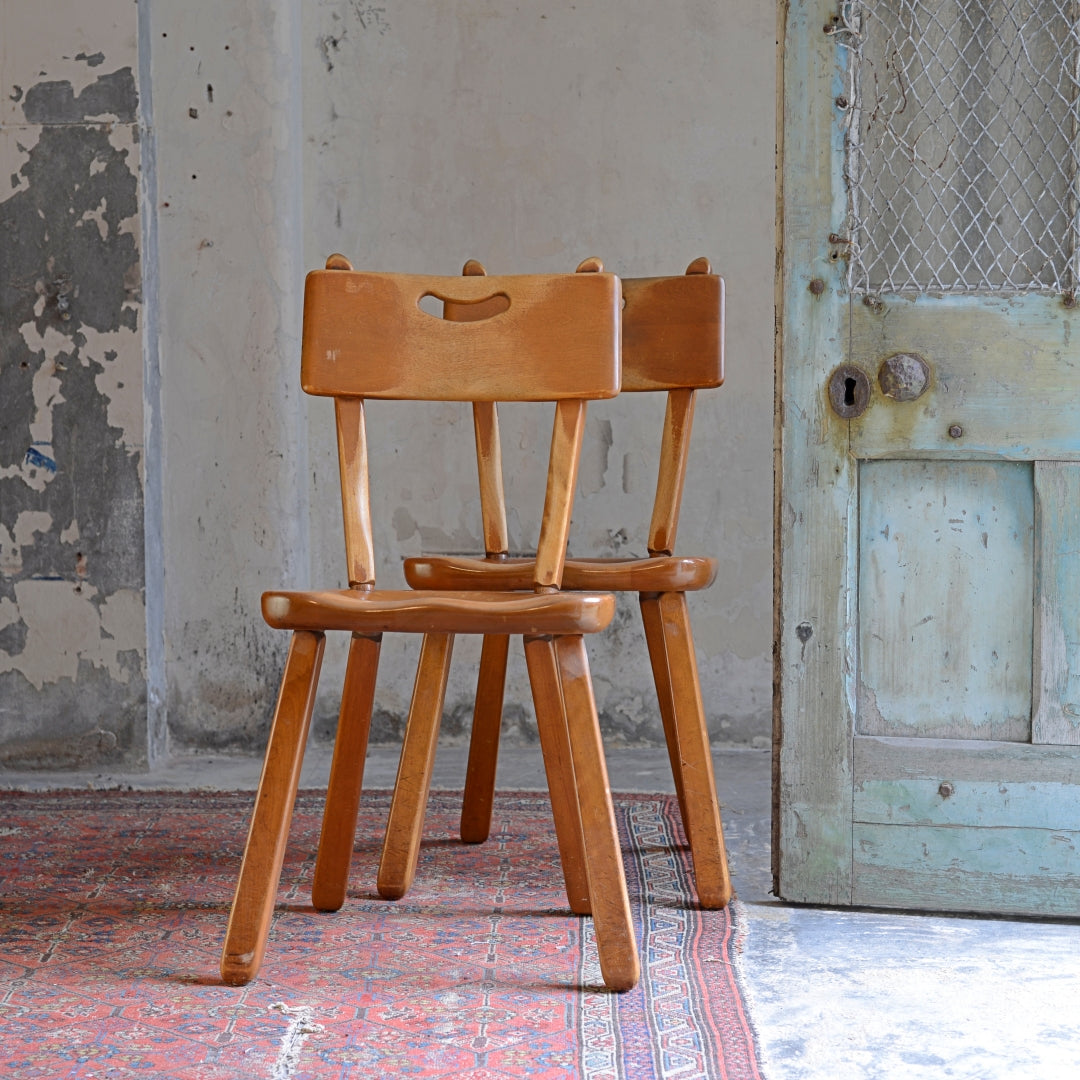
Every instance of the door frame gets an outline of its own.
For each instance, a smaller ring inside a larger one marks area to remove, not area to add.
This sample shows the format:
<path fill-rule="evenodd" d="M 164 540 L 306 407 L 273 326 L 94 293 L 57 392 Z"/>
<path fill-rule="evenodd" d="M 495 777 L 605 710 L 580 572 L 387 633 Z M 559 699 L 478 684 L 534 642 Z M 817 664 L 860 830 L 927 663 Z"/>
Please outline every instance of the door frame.
<path fill-rule="evenodd" d="M 789 900 L 842 905 L 852 902 L 852 772 L 856 663 L 853 610 L 857 567 L 836 554 L 852 551 L 848 539 L 857 524 L 857 463 L 848 453 L 848 423 L 830 411 L 824 391 L 844 322 L 839 294 L 846 291 L 846 253 L 841 237 L 848 211 L 842 172 L 843 128 L 835 101 L 843 92 L 835 34 L 836 0 L 782 0 L 778 6 L 777 225 L 774 529 L 773 891 Z M 806 723 L 808 697 L 847 722 L 827 732 Z M 815 402 L 808 410 L 796 402 Z"/>

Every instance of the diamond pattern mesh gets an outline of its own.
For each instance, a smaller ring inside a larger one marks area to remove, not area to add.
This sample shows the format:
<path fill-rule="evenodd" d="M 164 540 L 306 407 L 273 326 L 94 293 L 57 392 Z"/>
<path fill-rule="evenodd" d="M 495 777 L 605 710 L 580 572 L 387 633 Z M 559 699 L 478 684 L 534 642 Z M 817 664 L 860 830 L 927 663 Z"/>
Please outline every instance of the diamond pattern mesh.
<path fill-rule="evenodd" d="M 850 240 L 849 285 L 854 293 L 1073 292 L 1077 283 L 1077 191 L 1080 70 L 1079 0 L 845 0 L 835 32 L 836 43 L 849 51 L 848 92 L 837 103 L 844 111 Z"/>

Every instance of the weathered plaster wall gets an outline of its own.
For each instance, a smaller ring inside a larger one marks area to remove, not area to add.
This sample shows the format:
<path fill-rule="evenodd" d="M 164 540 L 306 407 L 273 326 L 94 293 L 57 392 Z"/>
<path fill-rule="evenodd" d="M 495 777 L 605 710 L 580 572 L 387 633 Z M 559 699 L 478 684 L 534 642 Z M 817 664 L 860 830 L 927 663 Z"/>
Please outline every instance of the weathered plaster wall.
<path fill-rule="evenodd" d="M 511 6 L 494 0 L 322 0 L 301 6 L 285 0 L 0 2 L 0 176 L 12 178 L 0 193 L 0 761 L 49 764 L 192 747 L 261 747 L 287 640 L 261 623 L 258 595 L 269 586 L 343 581 L 331 407 L 298 391 L 298 341 L 303 272 L 339 249 L 365 267 L 457 273 L 466 257 L 480 257 L 493 272 L 568 270 L 593 253 L 622 275 L 676 273 L 702 253 L 728 278 L 729 385 L 700 402 L 679 548 L 720 557 L 720 580 L 692 603 L 710 726 L 718 741 L 766 741 L 769 699 L 773 11 L 728 0 L 603 0 Z M 403 555 L 479 547 L 479 512 L 467 408 L 387 405 L 370 410 L 380 581 L 397 585 Z M 628 398 L 594 408 L 571 547 L 578 552 L 643 551 L 663 402 Z M 611 739 L 657 741 L 661 735 L 635 604 L 626 602 L 612 632 L 591 644 L 599 706 Z M 503 409 L 512 544 L 526 550 L 536 542 L 551 410 Z M 374 737 L 396 736 L 407 707 L 418 642 L 398 638 L 385 643 Z M 478 642 L 461 639 L 448 700 L 447 737 L 462 737 L 467 727 Z M 535 737 L 521 655 L 513 661 L 506 714 L 509 737 Z M 343 643 L 334 643 L 327 660 L 316 730 L 331 732 L 342 671 Z"/>
<path fill-rule="evenodd" d="M 71 766 L 144 756 L 146 737 L 142 450 L 142 381 L 136 8 L 129 0 L 94 0 L 84 5 L 0 0 L 0 498 L 0 766 Z"/>
<path fill-rule="evenodd" d="M 312 268 L 337 249 L 367 268 L 457 273 L 467 257 L 478 257 L 492 273 L 570 270 L 585 256 L 600 255 L 609 269 L 628 276 L 679 273 L 701 253 L 728 279 L 729 381 L 723 390 L 700 396 L 679 549 L 719 557 L 719 581 L 691 604 L 711 733 L 719 741 L 767 744 L 770 693 L 774 16 L 772 5 L 720 0 L 603 0 L 510 5 L 494 0 L 434 0 L 424 3 L 322 0 L 303 9 L 305 261 Z M 398 584 L 404 555 L 480 549 L 479 510 L 468 408 L 387 404 L 370 408 L 370 435 L 382 445 L 373 458 L 373 495 L 380 582 Z M 593 406 L 571 546 L 577 553 L 644 552 L 664 402 L 642 397 Z M 589 642 L 601 721 L 611 739 L 656 742 L 662 735 L 635 601 L 622 604 L 614 631 Z M 550 413 L 504 408 L 504 452 L 514 546 L 535 545 L 542 494 L 537 467 L 549 447 Z M 310 405 L 311 465 L 314 475 L 313 578 L 344 581 L 330 406 L 317 400 Z M 408 704 L 417 643 L 386 640 L 374 735 L 395 735 Z M 443 736 L 462 736 L 470 720 L 477 643 L 458 639 Z M 510 736 L 533 737 L 532 712 L 521 652 L 513 656 L 506 721 Z M 329 654 L 325 685 L 340 686 L 341 647 Z M 333 726 L 335 699 L 328 693 L 320 701 L 320 731 Z M 459 439 L 454 453 L 444 451 L 447 432 Z"/>

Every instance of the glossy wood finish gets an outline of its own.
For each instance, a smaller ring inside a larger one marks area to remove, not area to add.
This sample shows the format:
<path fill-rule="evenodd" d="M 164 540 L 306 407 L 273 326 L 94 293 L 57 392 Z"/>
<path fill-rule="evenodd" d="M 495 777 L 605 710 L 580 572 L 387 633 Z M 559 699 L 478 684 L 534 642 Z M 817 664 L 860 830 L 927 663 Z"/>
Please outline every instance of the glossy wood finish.
<path fill-rule="evenodd" d="M 610 593 L 559 593 L 587 397 L 612 397 L 619 385 L 618 279 L 607 275 L 477 280 L 418 278 L 354 273 L 346 258 L 332 255 L 327 270 L 310 278 L 305 313 L 305 387 L 335 397 L 349 589 L 269 592 L 263 595 L 263 615 L 271 626 L 294 631 L 220 966 L 225 981 L 241 985 L 256 974 L 264 956 L 327 630 L 348 631 L 352 637 L 313 890 L 315 907 L 335 911 L 345 903 L 382 632 L 405 632 L 425 635 L 378 877 L 379 891 L 388 898 L 404 895 L 415 871 L 454 634 L 482 633 L 503 644 L 485 649 L 487 671 L 501 683 L 508 634 L 541 642 L 549 655 L 537 678 L 537 714 L 549 771 L 571 906 L 579 914 L 591 910 L 593 886 L 605 892 L 596 917 L 597 948 L 609 987 L 623 991 L 635 983 L 638 969 L 615 824 L 601 758 L 598 764 L 599 731 L 581 636 L 607 627 L 615 610 Z M 486 545 L 506 548 L 495 412 L 488 399 L 496 392 L 513 400 L 555 399 L 556 409 L 540 546 L 530 571 L 538 592 L 375 590 L 363 395 L 476 400 L 478 460 L 491 481 L 483 495 Z M 453 308 L 475 304 L 461 324 L 430 317 L 416 305 L 425 294 L 441 295 Z M 578 367 L 569 375 L 551 362 L 568 350 Z M 573 642 L 564 655 L 558 650 L 565 635 Z"/>
<path fill-rule="evenodd" d="M 508 549 L 508 536 L 497 412 L 496 402 L 473 402 L 474 425 L 485 548 L 487 555 L 505 554 Z"/>
<path fill-rule="evenodd" d="M 567 558 L 561 583 L 564 590 L 576 590 L 644 592 L 678 592 L 695 591 L 709 587 L 716 578 L 717 564 L 715 559 L 696 556 L 663 556 L 644 558 Z M 411 588 L 473 590 L 481 589 L 520 590 L 532 587 L 534 560 L 525 557 L 484 559 L 454 556 L 420 556 L 406 559 L 403 564 L 406 581 Z"/>
<path fill-rule="evenodd" d="M 479 669 L 460 826 L 461 840 L 466 843 L 482 843 L 489 835 L 496 779 L 496 771 L 510 636 L 489 634 L 484 636 Z"/>
<path fill-rule="evenodd" d="M 721 908 L 732 896 L 713 767 L 685 593 L 665 593 L 654 596 L 645 593 L 640 599 L 643 621 L 684 824 L 694 861 L 695 879 L 699 901 L 704 908 Z"/>
<path fill-rule="evenodd" d="M 227 928 L 221 964 L 221 975 L 226 984 L 241 985 L 253 978 L 262 964 L 284 856 L 315 697 L 315 691 L 326 639 L 322 633 L 300 631 L 293 634 L 272 725 L 240 873 Z"/>
<path fill-rule="evenodd" d="M 582 636 L 563 636 L 554 640 L 571 750 L 592 916 L 598 942 L 603 941 L 605 946 L 597 952 L 605 985 L 616 991 L 631 989 L 639 979 L 639 967 L 620 847 L 608 841 L 614 814 L 584 642 Z"/>
<path fill-rule="evenodd" d="M 351 639 L 321 833 L 312 889 L 312 903 L 317 910 L 338 911 L 345 899 L 358 815 L 382 635 L 363 635 L 354 633 Z"/>
<path fill-rule="evenodd" d="M 623 390 L 668 390 L 653 512 L 648 535 L 649 558 L 567 559 L 562 569 L 562 589 L 638 592 L 663 724 L 684 827 L 693 851 L 698 899 L 706 907 L 721 907 L 732 895 L 685 593 L 709 586 L 716 576 L 715 559 L 673 556 L 690 444 L 696 389 L 719 386 L 723 380 L 724 285 L 704 259 L 694 260 L 683 277 L 623 280 Z M 462 816 L 462 840 L 481 843 L 489 834 L 506 662 L 481 664 Z M 424 556 L 405 560 L 406 581 L 414 588 L 525 589 L 542 581 L 541 571 L 530 582 L 533 560 L 499 556 L 484 558 Z M 578 274 L 603 272 L 600 260 L 590 259 L 578 266 Z M 478 451 L 483 468 L 491 469 L 492 454 Z M 468 318 L 468 312 L 455 312 L 455 318 Z"/>
<path fill-rule="evenodd" d="M 706 260 L 696 260 L 685 275 L 650 279 L 623 279 L 623 340 L 622 344 L 623 392 L 717 388 L 724 381 L 724 342 L 725 290 L 723 278 L 709 272 Z"/>
<path fill-rule="evenodd" d="M 454 638 L 452 634 L 429 634 L 424 638 L 390 810 L 377 880 L 378 891 L 385 899 L 399 899 L 407 891 L 415 875 L 437 741 Z"/>
<path fill-rule="evenodd" d="M 424 633 L 501 633 L 513 627 L 512 632 L 537 634 L 575 632 L 594 633 L 606 628 L 614 614 L 614 598 L 609 594 L 587 593 L 555 593 L 543 594 L 484 592 L 423 592 L 408 590 L 338 590 L 264 593 L 261 605 L 266 622 L 274 628 L 340 630 L 370 634 L 389 632 Z"/>
<path fill-rule="evenodd" d="M 355 398 L 335 399 L 335 408 L 343 517 L 350 586 L 372 585 L 375 579 L 373 546 L 363 400 Z"/>
<path fill-rule="evenodd" d="M 576 795 L 576 780 L 562 677 L 554 639 L 547 637 L 525 637 L 525 652 L 534 702 L 537 711 L 543 757 L 551 799 L 556 833 L 569 906 L 577 914 L 589 914 L 591 907 L 587 860 L 580 807 Z"/>
<path fill-rule="evenodd" d="M 306 284 L 301 383 L 308 393 L 327 396 L 472 401 L 547 401 L 568 398 L 589 399 L 614 396 L 619 390 L 619 280 L 611 274 L 434 277 L 360 273 L 330 269 L 309 273 Z M 430 316 L 418 306 L 426 295 L 448 303 L 475 304 L 503 295 L 510 301 L 506 311 L 487 319 L 457 322 Z M 503 343 L 515 341 L 511 364 Z"/>
<path fill-rule="evenodd" d="M 674 549 L 689 451 L 690 435 L 692 429 L 695 399 L 695 390 L 689 388 L 671 390 L 668 394 L 663 431 L 656 493 L 649 531 L 647 548 L 651 556 L 672 555 Z"/>
<path fill-rule="evenodd" d="M 473 401 L 473 408 L 475 439 L 485 545 L 485 551 L 489 556 L 508 551 L 508 538 L 497 410 L 495 401 Z M 491 301 L 462 305 L 451 301 L 444 304 L 444 319 L 457 322 L 474 322 L 493 317 L 503 310 L 500 297 L 496 303 Z M 463 276 L 482 277 L 487 273 L 477 260 L 469 260 L 462 269 Z"/>
<path fill-rule="evenodd" d="M 557 402 L 551 447 L 547 489 L 543 515 L 540 528 L 533 584 L 538 591 L 558 589 L 561 583 L 570 525 L 570 511 L 576 486 L 578 466 L 585 425 L 585 402 L 573 400 Z"/>

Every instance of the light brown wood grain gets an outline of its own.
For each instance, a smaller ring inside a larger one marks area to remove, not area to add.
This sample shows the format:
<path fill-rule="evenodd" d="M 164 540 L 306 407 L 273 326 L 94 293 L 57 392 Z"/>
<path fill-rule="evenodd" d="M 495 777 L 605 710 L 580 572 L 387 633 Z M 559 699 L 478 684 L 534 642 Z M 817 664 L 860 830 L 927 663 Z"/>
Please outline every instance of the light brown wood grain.
<path fill-rule="evenodd" d="M 324 634 L 301 630 L 293 634 L 275 712 L 238 881 L 227 928 L 221 962 L 221 978 L 230 985 L 243 985 L 260 969 L 265 951 L 314 703 L 325 643 Z"/>
<path fill-rule="evenodd" d="M 359 399 L 337 398 L 335 404 L 339 457 L 339 467 L 346 551 L 350 586 L 372 585 L 375 580 L 375 567 L 370 508 L 366 440 L 363 402 Z"/>
<path fill-rule="evenodd" d="M 475 439 L 480 490 L 481 511 L 485 550 L 488 555 L 504 555 L 508 549 L 508 535 L 503 484 L 502 460 L 496 406 L 496 402 L 474 402 L 473 409 Z"/>
<path fill-rule="evenodd" d="M 661 556 L 645 558 L 619 557 L 597 558 L 569 558 L 565 561 L 561 586 L 563 590 L 647 592 L 678 592 L 695 591 L 709 587 L 716 579 L 717 565 L 716 559 L 700 556 Z M 403 565 L 406 582 L 411 588 L 445 590 L 522 590 L 532 588 L 534 560 L 529 558 L 483 559 L 464 556 L 418 556 L 406 559 Z"/>
<path fill-rule="evenodd" d="M 382 635 L 353 634 L 351 639 L 321 833 L 312 887 L 312 903 L 317 910 L 338 911 L 345 901 L 359 807 Z"/>
<path fill-rule="evenodd" d="M 586 850 L 582 830 L 581 809 L 577 793 L 572 752 L 569 739 L 567 713 L 554 638 L 546 637 L 525 637 L 524 646 L 549 790 L 557 839 L 569 906 L 576 915 L 589 914 L 591 909 Z"/>
<path fill-rule="evenodd" d="M 674 550 L 689 452 L 689 445 L 694 413 L 695 393 L 694 389 L 681 389 L 668 392 L 666 411 L 661 446 L 657 486 L 648 537 L 648 549 L 650 556 L 671 555 Z"/>
<path fill-rule="evenodd" d="M 539 589 L 556 589 L 560 587 L 570 525 L 570 520 L 585 423 L 586 403 L 578 400 L 562 400 L 557 403 L 551 446 L 545 503 L 540 529 L 533 586 Z"/>
<path fill-rule="evenodd" d="M 345 902 L 382 632 L 425 634 L 378 877 L 379 892 L 390 898 L 403 896 L 415 873 L 453 639 L 457 632 L 491 635 L 484 667 L 491 691 L 479 709 L 495 732 L 489 755 L 494 765 L 508 635 L 580 635 L 604 629 L 614 614 L 614 596 L 605 592 L 558 593 L 584 420 L 584 400 L 615 395 L 619 381 L 619 279 L 603 274 L 487 279 L 480 264 L 469 264 L 459 280 L 355 273 L 343 256 L 330 256 L 327 270 L 310 275 L 306 292 L 303 379 L 307 391 L 334 396 L 350 589 L 265 592 L 262 613 L 270 626 L 294 631 L 220 968 L 226 982 L 241 984 L 253 978 L 263 959 L 313 704 L 325 630 L 342 630 L 353 634 L 313 892 L 314 906 L 335 911 Z M 542 592 L 375 590 L 363 396 L 478 401 L 476 431 L 484 499 L 487 548 L 505 550 L 506 537 L 494 398 L 557 402 L 539 559 L 532 563 Z M 538 715 L 567 865 L 568 898 L 580 914 L 590 906 L 582 827 L 582 784 L 575 784 L 556 645 L 546 637 L 547 657 L 536 681 Z M 603 970 L 611 973 L 613 989 L 625 989 L 635 970 L 607 905 L 603 919 Z M 588 858 L 597 858 L 606 887 L 619 857 L 613 822 L 591 821 Z M 418 306 L 424 295 L 439 296 L 451 318 L 434 319 Z M 576 684 L 577 700 L 592 690 Z M 565 371 L 552 360 L 573 362 Z"/>
<path fill-rule="evenodd" d="M 730 893 L 726 856 L 709 751 L 709 742 L 684 594 L 709 586 L 717 575 L 714 558 L 673 556 L 689 452 L 696 390 L 723 383 L 724 285 L 703 257 L 692 262 L 682 277 L 623 280 L 623 390 L 667 390 L 668 398 L 659 459 L 657 488 L 648 536 L 649 559 L 566 559 L 558 576 L 550 565 L 526 559 L 423 556 L 405 561 L 407 583 L 417 589 L 523 589 L 532 587 L 635 592 L 639 594 L 668 750 L 683 821 L 693 852 L 699 898 L 705 907 L 726 903 Z M 482 725 L 475 729 L 462 813 L 463 828 L 474 843 L 486 838 L 495 779 L 497 736 L 491 731 L 501 710 L 493 701 L 504 685 L 481 672 L 476 695 L 484 700 Z M 577 460 L 582 426 L 558 425 L 552 453 Z M 490 452 L 481 452 L 478 440 L 497 438 L 497 418 L 493 415 L 477 433 L 481 475 Z M 603 268 L 598 259 L 587 259 L 578 268 L 579 273 L 601 273 Z M 552 552 L 565 550 L 565 534 L 551 548 Z M 565 491 L 558 493 L 560 504 L 569 505 Z M 567 449 L 557 451 L 560 436 Z"/>
<path fill-rule="evenodd" d="M 501 452 L 496 406 L 495 401 L 476 401 L 472 403 L 485 551 L 490 555 L 506 553 L 508 544 Z M 445 303 L 443 318 L 450 321 L 475 322 L 494 317 L 506 310 L 506 298 L 500 295 L 493 300 L 469 304 Z M 461 271 L 464 276 L 478 277 L 486 274 L 484 267 L 477 260 L 468 260 Z"/>
<path fill-rule="evenodd" d="M 321 591 L 270 592 L 263 594 L 262 607 L 265 621 L 276 629 L 312 629 L 341 630 L 368 634 L 392 632 L 421 633 L 595 633 L 606 628 L 614 614 L 614 599 L 611 594 L 571 593 L 424 592 L 409 590 L 335 590 Z"/>
<path fill-rule="evenodd" d="M 385 899 L 400 899 L 411 885 L 415 873 L 437 741 L 454 638 L 452 634 L 428 634 L 424 638 L 387 825 L 377 880 L 378 891 Z"/>
<path fill-rule="evenodd" d="M 483 843 L 489 836 L 495 786 L 495 773 L 501 729 L 502 712 L 509 642 L 509 635 L 484 635 L 479 668 L 463 800 L 460 833 L 462 841 L 468 843 Z"/>
<path fill-rule="evenodd" d="M 718 387 L 724 381 L 725 285 L 722 277 L 694 272 L 681 276 L 645 279 L 623 279 L 622 391 L 629 392 Z"/>
<path fill-rule="evenodd" d="M 722 908 L 730 899 L 732 894 L 708 733 L 685 593 L 668 593 L 655 597 L 643 596 L 640 600 L 665 729 L 673 732 L 668 741 L 669 752 L 679 760 L 673 761 L 684 824 L 694 862 L 694 878 L 699 901 L 704 908 Z"/>
<path fill-rule="evenodd" d="M 623 865 L 584 641 L 581 636 L 563 636 L 554 640 L 562 691 L 581 821 L 581 831 L 599 962 L 605 985 L 616 991 L 627 991 L 637 983 L 640 971 Z"/>
<path fill-rule="evenodd" d="M 680 810 L 680 818 L 689 839 L 690 831 L 687 825 L 689 818 L 683 781 L 682 756 L 679 738 L 679 728 L 675 718 L 675 693 L 672 668 L 669 662 L 664 623 L 661 613 L 660 596 L 655 594 L 639 595 L 639 603 L 646 642 L 650 660 L 669 760 Z"/>
<path fill-rule="evenodd" d="M 545 401 L 567 398 L 594 399 L 614 396 L 619 391 L 620 279 L 610 274 L 432 277 L 357 273 L 333 270 L 313 272 L 307 276 L 302 354 L 302 384 L 307 393 L 334 396 L 472 401 Z M 457 321 L 433 317 L 419 308 L 420 300 L 427 295 L 461 306 L 506 296 L 510 306 L 496 317 L 475 321 Z"/>

